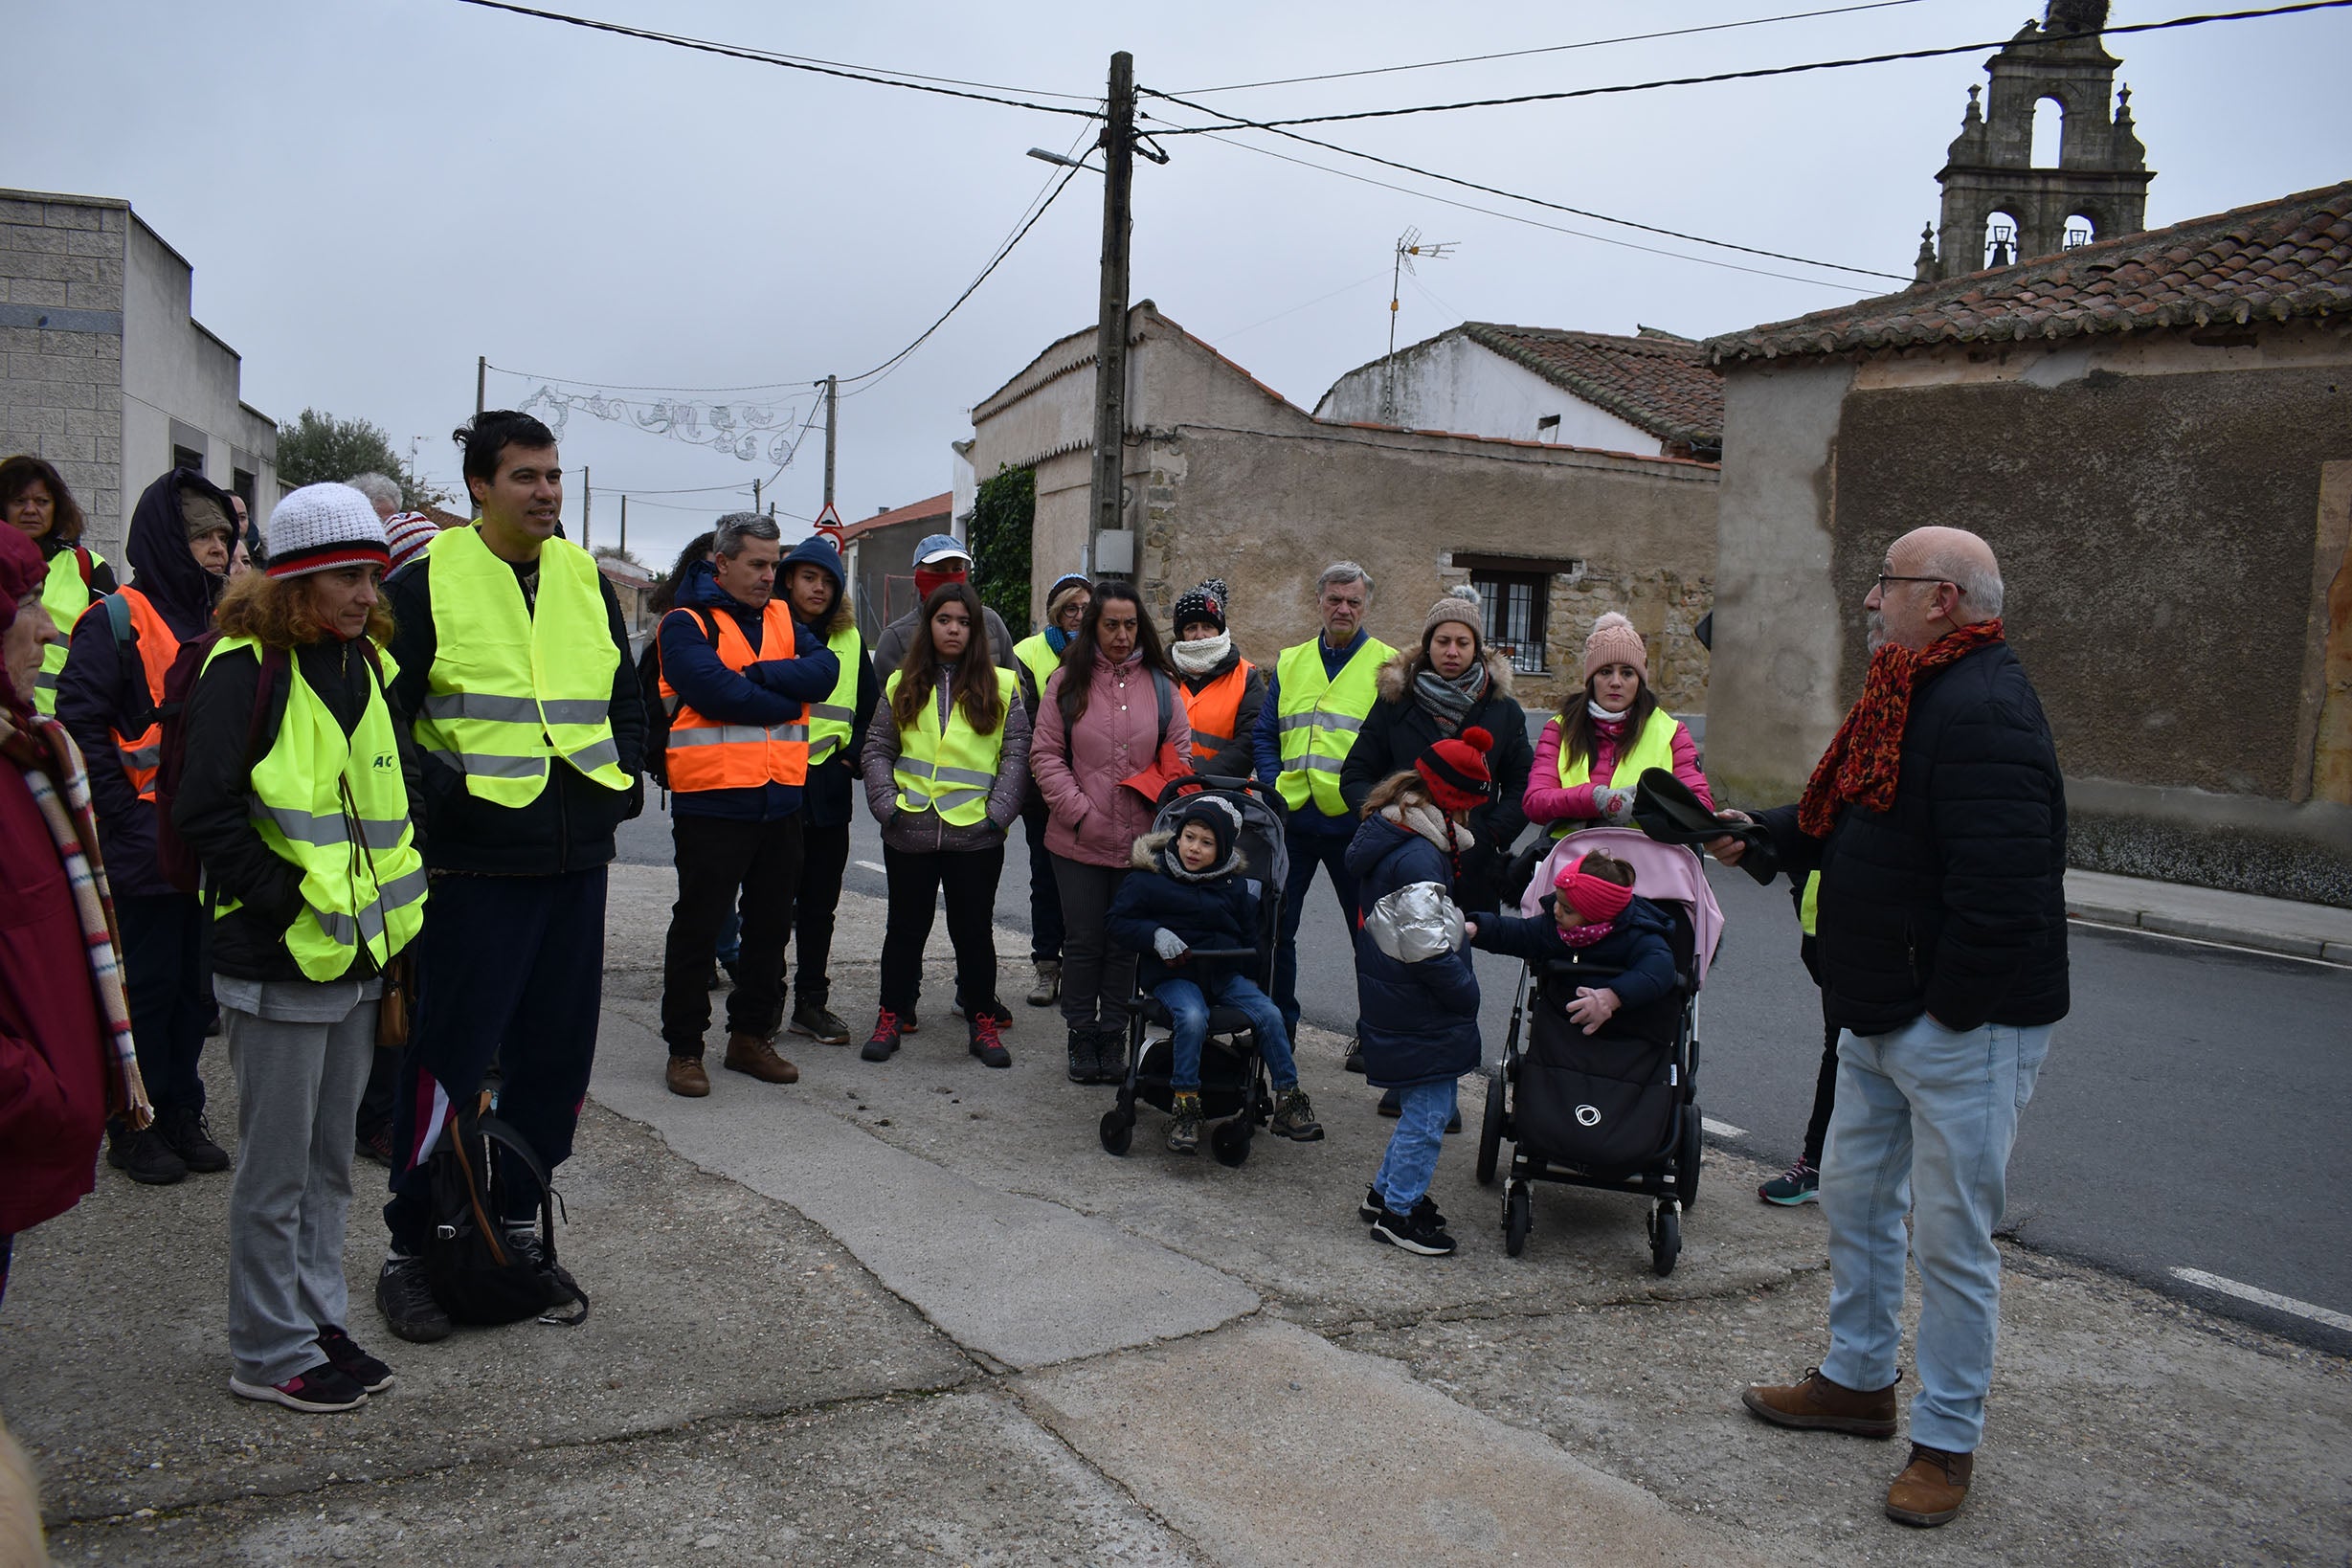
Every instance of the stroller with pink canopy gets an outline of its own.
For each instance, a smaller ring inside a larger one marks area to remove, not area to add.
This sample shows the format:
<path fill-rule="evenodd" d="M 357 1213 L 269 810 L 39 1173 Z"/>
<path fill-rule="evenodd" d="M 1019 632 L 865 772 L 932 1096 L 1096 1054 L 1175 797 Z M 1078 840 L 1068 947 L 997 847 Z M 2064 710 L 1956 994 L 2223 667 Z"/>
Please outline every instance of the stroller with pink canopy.
<path fill-rule="evenodd" d="M 1677 980 L 1675 991 L 1646 1007 L 1622 1010 L 1595 1034 L 1587 1036 L 1566 1012 L 1579 986 L 1605 986 L 1618 974 L 1579 954 L 1524 967 L 1501 1063 L 1490 1078 L 1477 1156 L 1476 1178 L 1488 1186 L 1503 1174 L 1506 1251 L 1519 1256 L 1532 1226 L 1532 1184 L 1543 1180 L 1652 1198 L 1647 1226 L 1654 1273 L 1670 1274 L 1680 1252 L 1680 1214 L 1695 1203 L 1701 1159 L 1701 1113 L 1697 1099 L 1696 997 L 1721 935 L 1722 916 L 1696 851 L 1656 841 L 1634 829 L 1594 828 L 1563 838 L 1541 862 L 1522 899 L 1520 914 L 1535 916 L 1559 866 L 1595 850 L 1603 851 L 1635 868 L 1635 891 L 1669 917 Z M 1507 1165 L 1501 1158 L 1505 1141 L 1512 1145 Z"/>

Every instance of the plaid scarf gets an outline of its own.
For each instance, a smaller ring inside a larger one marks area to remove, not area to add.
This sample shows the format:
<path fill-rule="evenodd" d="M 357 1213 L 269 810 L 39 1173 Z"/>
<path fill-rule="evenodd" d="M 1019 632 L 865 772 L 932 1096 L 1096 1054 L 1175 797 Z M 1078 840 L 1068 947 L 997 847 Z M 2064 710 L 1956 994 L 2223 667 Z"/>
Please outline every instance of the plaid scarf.
<path fill-rule="evenodd" d="M 99 846 L 98 830 L 81 756 L 62 726 L 44 716 L 0 712 L 0 752 L 20 768 L 64 868 L 82 934 L 91 980 L 107 1034 L 109 1113 L 124 1115 L 135 1129 L 151 1125 L 154 1115 L 137 1063 L 120 968 L 120 938 Z"/>
<path fill-rule="evenodd" d="M 1440 675 L 1434 668 L 1423 665 L 1415 678 L 1413 694 L 1420 706 L 1428 713 L 1443 737 L 1452 737 L 1461 730 L 1471 709 L 1485 697 L 1490 677 L 1487 664 L 1481 657 L 1460 676 L 1449 680 Z"/>
<path fill-rule="evenodd" d="M 1915 685 L 1920 677 L 1948 665 L 1979 648 L 2003 641 L 2003 622 L 1998 618 L 1958 628 L 1919 652 L 1890 643 L 1879 648 L 1870 659 L 1863 693 L 1842 724 L 1812 774 L 1801 801 L 1798 820 L 1801 831 L 1819 840 L 1831 834 L 1841 806 L 1854 803 L 1881 813 L 1892 807 L 1899 775 L 1901 744 Z"/>

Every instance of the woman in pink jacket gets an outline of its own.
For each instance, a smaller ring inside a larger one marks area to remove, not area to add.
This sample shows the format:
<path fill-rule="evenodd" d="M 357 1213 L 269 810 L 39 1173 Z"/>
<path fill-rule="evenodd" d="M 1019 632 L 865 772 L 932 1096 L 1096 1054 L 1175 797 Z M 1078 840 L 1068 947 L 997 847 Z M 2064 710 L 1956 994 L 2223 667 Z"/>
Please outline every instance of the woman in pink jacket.
<path fill-rule="evenodd" d="M 1105 922 L 1112 897 L 1129 871 L 1132 843 L 1151 828 L 1157 785 L 1146 776 L 1141 787 L 1125 781 L 1153 773 L 1164 748 L 1172 748 L 1182 772 L 1190 772 L 1190 729 L 1185 708 L 1170 676 L 1160 641 L 1134 588 L 1121 581 L 1098 582 L 1091 604 L 1041 698 L 1030 753 L 1031 773 L 1050 813 L 1044 842 L 1051 855 L 1065 923 L 1061 1009 L 1068 1030 L 1069 1078 L 1074 1084 L 1112 1083 L 1124 1078 L 1126 1038 L 1136 956 L 1110 949 Z"/>
<path fill-rule="evenodd" d="M 1599 617 L 1583 647 L 1584 684 L 1565 700 L 1562 712 L 1549 720 L 1537 744 L 1522 800 L 1528 820 L 1548 825 L 1555 840 L 1585 827 L 1630 824 L 1636 784 L 1643 771 L 1665 767 L 1712 808 L 1712 795 L 1688 728 L 1659 706 L 1650 689 L 1644 639 L 1624 616 L 1611 611 Z"/>

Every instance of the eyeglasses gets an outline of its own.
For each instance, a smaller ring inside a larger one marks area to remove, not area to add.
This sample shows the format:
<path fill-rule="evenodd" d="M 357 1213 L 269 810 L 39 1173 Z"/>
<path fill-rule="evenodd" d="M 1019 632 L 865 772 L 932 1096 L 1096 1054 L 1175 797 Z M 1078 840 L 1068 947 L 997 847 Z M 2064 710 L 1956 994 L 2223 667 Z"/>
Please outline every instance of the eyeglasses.
<path fill-rule="evenodd" d="M 1876 575 L 1877 590 L 1883 595 L 1886 586 L 1891 583 L 1911 582 L 1944 583 L 1952 580 L 1938 577 L 1900 575 L 1882 572 Z"/>

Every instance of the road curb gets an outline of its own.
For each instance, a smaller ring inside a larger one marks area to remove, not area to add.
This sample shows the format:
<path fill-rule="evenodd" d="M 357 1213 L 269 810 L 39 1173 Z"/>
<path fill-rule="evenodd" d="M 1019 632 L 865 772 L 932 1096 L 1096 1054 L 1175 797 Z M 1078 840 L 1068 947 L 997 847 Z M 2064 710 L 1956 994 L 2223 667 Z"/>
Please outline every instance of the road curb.
<path fill-rule="evenodd" d="M 2308 935 L 2247 929 L 2239 925 L 2175 915 L 2161 911 L 2072 898 L 2067 901 L 2068 919 L 2100 926 L 2139 930 L 2352 966 L 2352 942 L 2331 941 Z"/>

